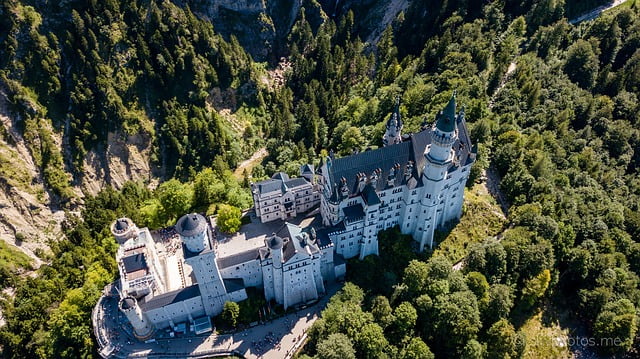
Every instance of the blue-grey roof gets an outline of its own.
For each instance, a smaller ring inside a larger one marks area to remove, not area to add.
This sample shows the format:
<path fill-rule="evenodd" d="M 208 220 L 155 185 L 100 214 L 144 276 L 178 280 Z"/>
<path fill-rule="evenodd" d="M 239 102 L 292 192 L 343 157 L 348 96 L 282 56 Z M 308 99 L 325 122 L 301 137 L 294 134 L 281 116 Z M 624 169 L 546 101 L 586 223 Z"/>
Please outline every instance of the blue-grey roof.
<path fill-rule="evenodd" d="M 276 180 L 285 181 L 289 180 L 289 177 L 286 173 L 282 172 L 276 172 L 272 177 L 272 179 Z"/>
<path fill-rule="evenodd" d="M 344 208 L 343 211 L 346 218 L 347 219 L 352 221 L 362 219 L 365 215 L 364 210 L 361 204 L 360 203 L 347 207 Z"/>
<path fill-rule="evenodd" d="M 392 185 L 396 186 L 405 183 L 404 172 L 410 160 L 413 164 L 412 177 L 419 179 L 421 172 L 421 168 L 424 164 L 424 150 L 430 141 L 430 130 L 426 130 L 410 136 L 408 140 L 401 143 L 363 152 L 355 155 L 334 159 L 327 163 L 332 191 L 331 201 L 339 200 L 340 182 L 343 177 L 346 181 L 351 196 L 357 193 L 358 186 L 357 173 L 364 173 L 367 177 L 371 176 L 374 170 L 380 170 L 375 190 L 379 191 L 387 188 L 389 184 L 391 168 L 394 168 L 395 175 L 392 179 Z"/>
<path fill-rule="evenodd" d="M 239 265 L 245 263 L 255 260 L 259 258 L 259 248 L 255 248 L 247 251 L 240 252 L 227 257 L 217 258 L 217 263 L 220 269 L 226 268 Z"/>
<path fill-rule="evenodd" d="M 119 304 L 120 304 L 120 308 L 124 310 L 130 309 L 134 307 L 135 307 L 136 302 L 134 298 L 132 297 L 127 297 L 123 299 L 122 299 Z"/>
<path fill-rule="evenodd" d="M 191 286 L 181 289 L 162 294 L 151 298 L 140 303 L 140 307 L 143 311 L 147 311 L 160 308 L 165 306 L 187 300 L 196 297 L 200 295 L 200 291 L 198 285 L 196 284 Z"/>
<path fill-rule="evenodd" d="M 187 214 L 181 217 L 176 224 L 175 228 L 178 234 L 185 237 L 189 237 L 194 236 L 201 233 L 205 230 L 207 225 L 206 220 L 202 215 L 195 213 L 190 213 L 192 214 Z"/>
<path fill-rule="evenodd" d="M 456 122 L 456 95 L 455 90 L 450 100 L 443 110 L 438 113 L 436 117 L 436 126 L 440 131 L 447 132 L 452 132 L 455 130 Z"/>
<path fill-rule="evenodd" d="M 327 246 L 333 244 L 329 236 L 329 235 L 338 232 L 342 232 L 346 230 L 345 226 L 344 221 L 342 221 L 336 225 L 331 227 L 327 227 L 316 230 L 316 236 L 317 242 L 320 248 L 324 248 Z"/>
<path fill-rule="evenodd" d="M 132 273 L 136 271 L 149 268 L 148 267 L 143 253 L 137 253 L 123 258 L 122 261 L 126 273 Z"/>
<path fill-rule="evenodd" d="M 303 174 L 310 173 L 308 174 L 313 174 L 314 172 L 314 166 L 311 164 L 305 164 L 301 166 L 300 173 Z"/>
<path fill-rule="evenodd" d="M 260 193 L 267 193 L 281 190 L 282 186 L 282 182 L 283 181 L 270 179 L 271 180 L 267 180 L 256 183 L 256 185 Z"/>
<path fill-rule="evenodd" d="M 281 193 L 286 192 L 288 188 L 292 188 L 304 185 L 310 183 L 304 178 L 294 178 L 290 179 L 285 173 L 280 172 L 275 174 L 272 178 L 264 181 L 258 182 L 254 184 L 260 194 L 279 191 Z"/>
<path fill-rule="evenodd" d="M 362 196 L 365 201 L 369 206 L 376 205 L 381 203 L 381 201 L 378 195 L 371 185 L 367 185 L 363 191 Z"/>
<path fill-rule="evenodd" d="M 285 184 L 288 188 L 292 188 L 305 185 L 308 183 L 310 183 L 304 178 L 294 178 L 284 182 Z"/>
<path fill-rule="evenodd" d="M 223 283 L 226 289 L 227 293 L 232 293 L 241 290 L 245 289 L 244 283 L 243 279 L 239 278 L 232 278 L 230 279 L 223 279 Z"/>
<path fill-rule="evenodd" d="M 427 145 L 431 143 L 432 128 L 430 127 L 412 134 L 401 143 L 363 152 L 358 154 L 335 159 L 327 158 L 326 168 L 328 172 L 331 191 L 330 200 L 337 203 L 340 199 L 340 190 L 342 178 L 346 180 L 349 196 L 354 196 L 358 194 L 358 183 L 357 174 L 363 173 L 369 178 L 374 170 L 380 169 L 374 193 L 389 188 L 389 178 L 393 186 L 408 184 L 410 188 L 421 187 L 421 176 L 426 161 L 424 154 Z M 471 155 L 471 143 L 464 119 L 464 115 L 462 111 L 455 119 L 458 129 L 458 138 L 453 145 L 456 160 L 447 171 L 453 171 L 460 166 L 468 164 L 475 159 L 475 155 Z M 362 192 L 362 196 L 369 205 L 379 203 L 380 199 L 375 195 L 367 191 L 368 184 Z M 413 165 L 412 174 L 409 180 L 405 180 L 404 173 L 410 160 Z M 395 178 L 389 177 L 392 167 L 394 166 Z"/>
<path fill-rule="evenodd" d="M 282 238 L 276 235 L 273 235 L 268 241 L 268 245 L 270 249 L 277 250 L 281 249 L 283 246 L 284 241 L 283 240 Z"/>

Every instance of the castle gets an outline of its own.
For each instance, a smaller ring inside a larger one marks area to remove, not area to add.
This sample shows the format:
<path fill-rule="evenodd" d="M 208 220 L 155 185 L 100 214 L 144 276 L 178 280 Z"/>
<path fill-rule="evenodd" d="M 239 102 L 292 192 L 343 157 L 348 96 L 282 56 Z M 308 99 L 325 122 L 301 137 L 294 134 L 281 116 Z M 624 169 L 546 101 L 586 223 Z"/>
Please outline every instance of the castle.
<path fill-rule="evenodd" d="M 174 228 L 152 233 L 146 228 L 138 229 L 130 219 L 117 219 L 110 228 L 120 246 L 116 257 L 120 273 L 120 309 L 127 317 L 136 336 L 141 339 L 150 338 L 155 330 L 171 327 L 175 329 L 180 323 L 189 321 L 197 328 L 211 329 L 210 317 L 220 314 L 226 301 L 241 301 L 247 298 L 246 287 L 261 288 L 267 301 L 272 300 L 286 308 L 315 300 L 325 293 L 325 283 L 344 277 L 346 270 L 345 259 L 378 254 L 377 232 L 398 225 L 403 234 L 411 234 L 421 249 L 433 247 L 435 229 L 461 217 L 464 187 L 476 155 L 468 135 L 463 110 L 457 113 L 455 92 L 446 107 L 437 114 L 434 124 L 410 135 L 402 135 L 403 122 L 397 104 L 386 125 L 383 147 L 340 158 L 330 156 L 323 160 L 317 172 L 312 165 L 301 166 L 300 177 L 292 178 L 283 173 L 278 173 L 268 180 L 251 184 L 256 225 L 241 238 L 218 238 L 214 216 L 208 220 L 200 214 L 187 214 L 179 219 Z M 321 224 L 304 227 L 290 222 L 298 215 L 319 207 Z"/>

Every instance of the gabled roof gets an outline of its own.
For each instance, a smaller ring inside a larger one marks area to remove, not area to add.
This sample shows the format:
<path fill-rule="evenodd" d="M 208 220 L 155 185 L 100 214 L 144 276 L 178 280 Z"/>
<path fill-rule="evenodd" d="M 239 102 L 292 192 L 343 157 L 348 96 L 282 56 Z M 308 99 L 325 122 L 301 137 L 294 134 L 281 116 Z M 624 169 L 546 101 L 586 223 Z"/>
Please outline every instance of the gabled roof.
<path fill-rule="evenodd" d="M 299 178 L 294 178 L 284 182 L 287 188 L 293 188 L 301 186 L 303 186 L 309 183 L 305 178 L 303 178 L 297 177 Z"/>
<path fill-rule="evenodd" d="M 426 148 L 431 142 L 433 127 L 429 127 L 419 132 L 414 133 L 401 143 L 363 152 L 358 154 L 335 159 L 327 158 L 326 167 L 331 192 L 330 199 L 334 203 L 340 200 L 342 181 L 344 177 L 350 197 L 359 194 L 357 174 L 364 173 L 367 177 L 367 183 L 374 170 L 380 170 L 376 184 L 373 192 L 379 192 L 389 187 L 390 178 L 393 186 L 407 184 L 411 189 L 422 186 L 421 176 L 426 161 L 424 154 Z M 448 170 L 450 172 L 473 161 L 475 157 L 472 153 L 471 143 L 464 119 L 464 112 L 453 117 L 455 122 L 453 126 L 458 128 L 458 138 L 453 145 L 456 159 Z M 360 194 L 369 205 L 376 203 L 381 200 L 367 190 L 369 183 Z M 403 174 L 410 160 L 412 164 L 411 177 L 407 180 Z M 455 109 L 455 96 L 445 110 Z M 395 176 L 390 177 L 391 167 L 394 167 Z"/>
<path fill-rule="evenodd" d="M 388 187 L 390 171 L 393 166 L 395 174 L 392 180 L 392 185 L 396 186 L 405 183 L 404 173 L 410 160 L 412 164 L 411 176 L 419 180 L 424 162 L 424 150 L 431 140 L 429 129 L 411 135 L 407 141 L 350 156 L 334 159 L 327 163 L 332 193 L 331 200 L 337 202 L 339 198 L 341 178 L 345 178 L 350 195 L 358 194 L 358 181 L 356 177 L 357 173 L 364 173 L 367 177 L 371 176 L 374 170 L 380 170 L 375 190 L 380 191 Z"/>
<path fill-rule="evenodd" d="M 281 191 L 282 187 L 282 182 L 283 181 L 279 180 L 269 179 L 271 180 L 267 180 L 256 183 L 255 186 L 257 186 L 259 193 L 264 194 L 262 193 L 267 193 L 277 191 Z"/>
<path fill-rule="evenodd" d="M 260 194 L 263 194 L 273 192 L 280 192 L 280 195 L 284 193 L 289 189 L 298 187 L 303 186 L 309 183 L 305 178 L 301 177 L 292 178 L 290 179 L 286 173 L 280 172 L 273 175 L 272 179 L 265 180 L 265 181 L 258 182 L 253 185 L 257 189 Z"/>
<path fill-rule="evenodd" d="M 289 180 L 289 177 L 286 173 L 282 172 L 276 172 L 272 177 L 272 179 L 276 180 L 285 181 Z"/>
<path fill-rule="evenodd" d="M 239 265 L 245 263 L 255 260 L 259 258 L 259 248 L 254 248 L 249 250 L 241 252 L 228 256 L 216 259 L 218 265 L 220 269 L 226 268 Z"/>
<path fill-rule="evenodd" d="M 181 289 L 162 294 L 151 298 L 140 303 L 140 307 L 143 311 L 147 311 L 160 308 L 165 306 L 183 301 L 200 296 L 200 291 L 198 285 L 194 283 L 194 285 Z"/>
<path fill-rule="evenodd" d="M 381 203 L 381 201 L 378 195 L 375 190 L 371 185 L 367 185 L 363 191 L 362 196 L 364 200 L 369 206 L 376 205 Z"/>

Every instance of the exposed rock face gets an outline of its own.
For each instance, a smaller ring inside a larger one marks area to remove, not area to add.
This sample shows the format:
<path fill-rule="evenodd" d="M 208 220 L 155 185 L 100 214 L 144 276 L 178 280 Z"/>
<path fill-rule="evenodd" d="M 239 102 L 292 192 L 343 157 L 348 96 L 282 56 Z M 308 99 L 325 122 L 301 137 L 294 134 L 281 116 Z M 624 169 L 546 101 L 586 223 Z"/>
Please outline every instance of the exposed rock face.
<path fill-rule="evenodd" d="M 150 138 L 146 135 L 139 134 L 132 136 L 127 136 L 123 134 L 110 132 L 108 135 L 108 142 L 106 153 L 101 153 L 97 150 L 93 150 L 87 153 L 84 160 L 83 167 L 84 172 L 83 174 L 81 187 L 84 193 L 94 195 L 98 193 L 103 188 L 110 185 L 117 189 L 121 188 L 124 183 L 130 180 L 137 181 L 135 180 L 151 181 L 152 177 L 150 164 L 151 146 Z"/>
<path fill-rule="evenodd" d="M 17 246 L 34 259 L 34 266 L 39 266 L 42 261 L 33 253 L 38 249 L 47 250 L 47 241 L 60 239 L 63 235 L 61 225 L 65 218 L 65 212 L 56 205 L 45 187 L 41 172 L 26 144 L 21 132 L 17 127 L 21 119 L 10 113 L 7 106 L 7 96 L 0 88 L 0 239 Z M 153 181 L 150 160 L 152 144 L 148 135 L 126 136 L 122 134 L 109 133 L 106 150 L 93 150 L 88 153 L 84 162 L 84 171 L 81 186 L 74 188 L 75 196 L 80 199 L 85 195 L 94 195 L 108 185 L 119 189 L 127 180 L 136 180 Z M 56 146 L 63 147 L 62 135 L 49 128 Z M 42 124 L 50 126 L 48 121 L 42 120 Z"/>
<path fill-rule="evenodd" d="M 284 43 L 302 5 L 302 0 L 186 0 L 185 3 L 197 14 L 210 20 L 214 26 L 215 31 L 220 33 L 228 40 L 233 34 L 242 46 L 258 61 L 263 61 L 267 60 L 274 61 L 279 58 L 279 54 L 284 47 Z"/>
<path fill-rule="evenodd" d="M 201 12 L 212 18 L 216 18 L 219 14 L 220 8 L 242 13 L 259 12 L 264 12 L 266 8 L 265 0 L 191 0 L 187 2 L 196 9 Z"/>
<path fill-rule="evenodd" d="M 362 39 L 370 43 L 377 43 L 384 29 L 395 20 L 399 13 L 407 9 L 411 0 L 253 0 L 186 0 L 182 1 L 174 0 L 182 4 L 186 4 L 197 14 L 210 20 L 214 26 L 216 32 L 220 33 L 228 40 L 233 34 L 242 46 L 258 61 L 269 61 L 275 64 L 281 56 L 286 54 L 286 39 L 297 17 L 302 6 L 304 6 L 307 14 L 307 19 L 311 22 L 316 22 L 312 18 L 338 18 L 350 10 L 354 11 L 356 26 Z"/>
<path fill-rule="evenodd" d="M 50 205 L 50 196 L 44 187 L 42 177 L 16 126 L 18 120 L 8 115 L 6 94 L 0 90 L 0 233 L 0 238 L 18 247 L 34 259 L 34 267 L 40 266 L 41 260 L 33 253 L 37 249 L 47 249 L 47 240 L 57 240 L 61 235 L 60 225 L 65 215 L 63 210 Z"/>

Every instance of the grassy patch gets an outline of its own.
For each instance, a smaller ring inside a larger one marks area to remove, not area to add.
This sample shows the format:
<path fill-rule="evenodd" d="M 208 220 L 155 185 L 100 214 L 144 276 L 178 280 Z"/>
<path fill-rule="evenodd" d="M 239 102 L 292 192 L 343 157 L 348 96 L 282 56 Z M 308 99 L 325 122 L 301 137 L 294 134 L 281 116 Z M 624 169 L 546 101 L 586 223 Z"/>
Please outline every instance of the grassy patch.
<path fill-rule="evenodd" d="M 454 263 L 462 259 L 467 253 L 467 248 L 470 244 L 480 242 L 489 237 L 494 236 L 501 232 L 506 222 L 505 218 L 501 211 L 500 207 L 495 200 L 488 192 L 484 184 L 476 184 L 470 189 L 465 189 L 465 194 L 463 210 L 463 214 L 460 221 L 449 233 L 441 234 L 436 239 L 439 245 L 434 251 L 434 255 L 441 255 L 445 256 Z"/>
<path fill-rule="evenodd" d="M 526 344 L 524 356 L 525 359 L 550 358 L 570 358 L 571 354 L 567 345 L 567 331 L 560 328 L 557 323 L 543 323 L 543 313 L 541 312 L 528 319 L 520 329 L 526 335 Z"/>
<path fill-rule="evenodd" d="M 622 8 L 624 7 L 629 8 L 634 8 L 636 6 L 637 2 L 637 0 L 627 0 L 618 7 Z"/>
<path fill-rule="evenodd" d="M 0 240 L 0 287 L 4 288 L 14 285 L 17 276 L 25 270 L 32 270 L 32 266 L 31 259 L 24 253 L 18 249 L 10 245 L 3 240 Z"/>
<path fill-rule="evenodd" d="M 17 152 L 4 144 L 0 143 L 0 178 L 4 179 L 9 185 L 10 187 L 14 187 L 32 194 L 35 194 L 37 191 L 33 189 L 31 185 L 32 177 L 26 169 L 24 163 Z"/>

